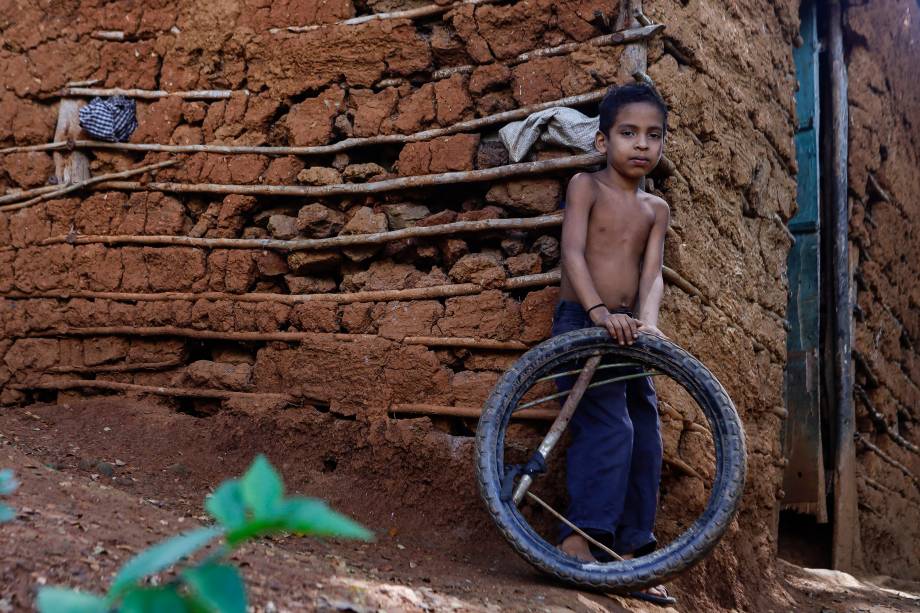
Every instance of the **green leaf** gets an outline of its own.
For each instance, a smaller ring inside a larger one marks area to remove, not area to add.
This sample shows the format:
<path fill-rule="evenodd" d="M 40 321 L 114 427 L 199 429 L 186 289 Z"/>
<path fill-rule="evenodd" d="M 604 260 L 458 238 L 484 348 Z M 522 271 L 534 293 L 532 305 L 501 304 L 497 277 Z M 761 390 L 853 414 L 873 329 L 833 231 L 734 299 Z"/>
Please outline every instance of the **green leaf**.
<path fill-rule="evenodd" d="M 14 477 L 14 473 L 12 469 L 4 469 L 0 471 L 0 495 L 7 495 L 16 490 L 19 484 Z"/>
<path fill-rule="evenodd" d="M 6 505 L 0 503 L 0 523 L 4 523 L 15 519 L 16 513 L 13 509 Z"/>
<path fill-rule="evenodd" d="M 108 609 L 106 602 L 101 596 L 58 587 L 41 587 L 38 593 L 36 605 L 40 613 L 105 613 Z"/>
<path fill-rule="evenodd" d="M 281 532 L 285 531 L 282 518 L 277 517 L 266 520 L 253 520 L 246 523 L 234 530 L 227 533 L 226 538 L 227 543 L 231 548 L 246 540 L 257 537 Z"/>
<path fill-rule="evenodd" d="M 246 613 L 247 604 L 244 584 L 236 568 L 230 565 L 208 564 L 198 567 L 189 569 L 182 574 L 183 579 L 192 591 L 194 597 L 210 611 L 218 613 Z"/>
<path fill-rule="evenodd" d="M 283 484 L 280 477 L 264 455 L 259 454 L 242 478 L 241 482 L 243 498 L 248 508 L 251 509 L 256 519 L 264 519 L 274 516 L 281 504 L 283 493 Z"/>
<path fill-rule="evenodd" d="M 125 596 L 118 608 L 119 613 L 183 613 L 191 610 L 191 607 L 184 597 L 178 593 L 177 586 L 168 585 L 168 586 L 149 588 L 138 588 L 130 590 Z"/>
<path fill-rule="evenodd" d="M 229 530 L 235 529 L 246 523 L 246 515 L 241 484 L 239 480 L 229 480 L 222 483 L 213 494 L 205 500 L 205 509 L 214 519 Z"/>
<path fill-rule="evenodd" d="M 286 500 L 284 505 L 283 526 L 285 530 L 297 533 L 321 536 L 331 536 L 364 540 L 372 540 L 374 534 L 356 522 L 333 510 L 320 500 L 301 497 L 293 497 Z"/>
<path fill-rule="evenodd" d="M 158 572 L 171 566 L 181 559 L 192 554 L 222 533 L 222 529 L 218 527 L 209 527 L 195 530 L 181 534 L 161 542 L 145 550 L 130 560 L 124 565 L 116 576 L 109 591 L 110 596 L 116 596 L 127 587 L 144 577 Z"/>

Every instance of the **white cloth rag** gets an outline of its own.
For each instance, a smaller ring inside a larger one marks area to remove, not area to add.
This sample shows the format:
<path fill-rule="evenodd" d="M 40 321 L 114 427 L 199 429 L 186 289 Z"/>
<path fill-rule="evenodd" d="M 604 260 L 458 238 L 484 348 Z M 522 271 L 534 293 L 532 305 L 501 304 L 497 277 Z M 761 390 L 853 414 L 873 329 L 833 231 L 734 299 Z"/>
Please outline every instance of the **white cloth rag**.
<path fill-rule="evenodd" d="M 556 107 L 532 113 L 524 120 L 508 124 L 499 130 L 499 135 L 508 152 L 511 162 L 518 162 L 523 159 L 534 144 L 539 140 L 545 144 L 556 145 L 588 152 L 595 151 L 594 140 L 599 124 L 599 117 L 589 117 L 574 109 L 566 107 Z"/>

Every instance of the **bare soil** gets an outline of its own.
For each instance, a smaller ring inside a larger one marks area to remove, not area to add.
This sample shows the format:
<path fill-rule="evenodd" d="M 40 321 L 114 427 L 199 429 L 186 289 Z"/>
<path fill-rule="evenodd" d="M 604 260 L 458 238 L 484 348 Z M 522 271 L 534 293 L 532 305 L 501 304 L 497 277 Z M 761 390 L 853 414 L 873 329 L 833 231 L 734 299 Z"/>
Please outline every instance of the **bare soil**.
<path fill-rule="evenodd" d="M 336 430 L 355 430 L 366 426 L 320 413 L 291 412 L 262 417 L 229 411 L 198 418 L 156 403 L 100 399 L 70 404 L 37 405 L 0 411 L 0 466 L 13 468 L 23 484 L 9 500 L 19 513 L 16 520 L 0 528 L 0 611 L 31 610 L 37 586 L 56 583 L 100 592 L 116 569 L 130 556 L 154 542 L 203 522 L 202 500 L 222 479 L 239 474 L 257 452 L 264 451 L 283 473 L 290 490 L 324 498 L 376 531 L 377 541 L 367 544 L 290 537 L 263 539 L 237 554 L 256 611 L 443 611 L 664 611 L 629 599 L 573 589 L 551 582 L 517 558 L 488 524 L 477 500 L 456 500 L 448 493 L 417 502 L 401 495 L 381 473 L 395 475 L 414 468 L 389 458 L 375 470 L 361 464 L 361 449 L 339 458 L 329 451 L 346 449 L 336 441 Z M 920 603 L 920 586 L 878 578 L 869 583 L 841 573 L 810 571 L 779 561 L 776 583 L 758 597 L 754 611 L 913 611 Z M 721 589 L 715 585 L 692 585 L 680 578 L 669 588 L 681 599 L 677 611 L 719 610 L 702 593 Z M 451 504 L 463 512 L 443 512 Z"/>

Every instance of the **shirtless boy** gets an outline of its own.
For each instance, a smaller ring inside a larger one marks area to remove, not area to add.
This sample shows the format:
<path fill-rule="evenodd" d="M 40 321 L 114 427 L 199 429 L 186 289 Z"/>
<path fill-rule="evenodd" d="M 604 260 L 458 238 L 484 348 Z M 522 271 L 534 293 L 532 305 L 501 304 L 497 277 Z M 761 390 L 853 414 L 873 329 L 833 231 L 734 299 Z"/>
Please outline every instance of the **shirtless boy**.
<path fill-rule="evenodd" d="M 553 335 L 594 325 L 606 327 L 615 343 L 632 344 L 640 333 L 662 334 L 657 329 L 658 313 L 663 291 L 662 269 L 664 240 L 669 221 L 668 203 L 639 189 L 642 180 L 661 159 L 667 124 L 667 108 L 656 90 L 642 84 L 612 88 L 600 103 L 600 125 L 594 144 L 606 157 L 606 166 L 600 171 L 576 174 L 569 183 L 562 235 L 562 277 L 560 299 L 554 315 Z M 567 452 L 568 519 L 582 530 L 625 557 L 647 554 L 657 545 L 652 531 L 657 507 L 662 455 L 655 391 L 649 377 L 604 385 L 587 390 L 570 423 L 571 442 Z M 595 553 L 585 538 L 563 525 L 559 548 L 569 555 L 587 561 L 595 560 Z M 660 586 L 634 596 L 660 603 L 674 602 Z M 559 385 L 571 387 L 573 381 L 569 377 Z"/>

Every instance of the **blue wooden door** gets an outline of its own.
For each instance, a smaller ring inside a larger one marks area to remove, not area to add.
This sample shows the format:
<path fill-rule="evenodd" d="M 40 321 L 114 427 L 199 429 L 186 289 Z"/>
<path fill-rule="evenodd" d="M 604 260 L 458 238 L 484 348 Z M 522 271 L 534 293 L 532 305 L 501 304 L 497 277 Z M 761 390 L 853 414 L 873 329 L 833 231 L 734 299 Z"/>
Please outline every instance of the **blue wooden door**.
<path fill-rule="evenodd" d="M 814 515 L 822 523 L 827 521 L 826 489 L 821 430 L 820 397 L 821 382 L 820 357 L 820 236 L 819 91 L 818 72 L 819 48 L 815 2 L 803 2 L 800 13 L 802 45 L 793 51 L 799 87 L 796 94 L 797 118 L 795 141 L 799 172 L 797 190 L 798 211 L 788 224 L 796 240 L 788 256 L 789 299 L 787 312 L 790 328 L 787 339 L 787 361 L 785 377 L 785 395 L 788 414 L 784 436 L 784 452 L 789 461 L 785 472 L 783 508 Z"/>

